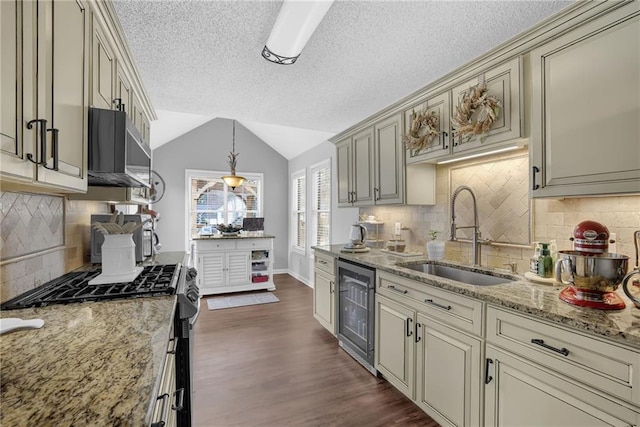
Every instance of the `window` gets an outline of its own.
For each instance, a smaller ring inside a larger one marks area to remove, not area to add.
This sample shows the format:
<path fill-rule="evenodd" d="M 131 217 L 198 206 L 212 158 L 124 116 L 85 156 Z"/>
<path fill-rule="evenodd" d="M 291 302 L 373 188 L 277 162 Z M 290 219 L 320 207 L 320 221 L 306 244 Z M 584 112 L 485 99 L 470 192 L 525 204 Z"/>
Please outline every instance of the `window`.
<path fill-rule="evenodd" d="M 220 177 L 228 172 L 187 170 L 186 174 L 189 198 L 188 209 L 188 228 L 192 237 L 202 234 L 215 234 L 217 224 L 230 224 L 241 226 L 244 218 L 262 217 L 262 186 L 263 178 L 262 174 L 243 174 L 247 180 L 239 187 L 232 191 Z"/>
<path fill-rule="evenodd" d="M 312 240 L 311 245 L 330 245 L 330 215 L 331 187 L 330 183 L 331 177 L 329 162 L 325 161 L 320 164 L 311 167 L 312 194 L 312 220 Z"/>
<path fill-rule="evenodd" d="M 305 171 L 303 170 L 292 175 L 292 245 L 294 249 L 304 253 L 306 249 L 306 180 Z"/>

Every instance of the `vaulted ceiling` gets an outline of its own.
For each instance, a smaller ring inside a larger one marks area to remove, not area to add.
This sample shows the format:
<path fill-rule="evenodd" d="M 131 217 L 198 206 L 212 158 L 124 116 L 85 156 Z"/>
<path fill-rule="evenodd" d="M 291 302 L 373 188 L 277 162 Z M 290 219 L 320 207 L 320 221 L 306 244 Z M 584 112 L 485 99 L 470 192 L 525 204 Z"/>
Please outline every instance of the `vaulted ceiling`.
<path fill-rule="evenodd" d="M 375 113 L 513 37 L 572 3 L 563 1 L 335 1 L 294 65 L 276 65 L 263 59 L 260 55 L 280 8 L 281 1 L 113 0 L 141 76 L 161 120 L 152 124 L 152 148 L 161 145 L 187 129 L 216 117 L 236 119 L 287 158 L 291 158 Z"/>

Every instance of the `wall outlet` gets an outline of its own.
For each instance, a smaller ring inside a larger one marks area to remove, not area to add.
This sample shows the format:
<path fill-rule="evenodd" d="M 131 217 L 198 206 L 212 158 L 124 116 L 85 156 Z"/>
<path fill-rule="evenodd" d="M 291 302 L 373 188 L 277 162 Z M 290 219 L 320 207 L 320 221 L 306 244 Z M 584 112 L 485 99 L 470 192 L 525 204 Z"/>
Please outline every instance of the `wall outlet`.
<path fill-rule="evenodd" d="M 401 234 L 401 223 L 399 222 L 397 222 L 395 223 L 394 234 L 397 236 Z"/>

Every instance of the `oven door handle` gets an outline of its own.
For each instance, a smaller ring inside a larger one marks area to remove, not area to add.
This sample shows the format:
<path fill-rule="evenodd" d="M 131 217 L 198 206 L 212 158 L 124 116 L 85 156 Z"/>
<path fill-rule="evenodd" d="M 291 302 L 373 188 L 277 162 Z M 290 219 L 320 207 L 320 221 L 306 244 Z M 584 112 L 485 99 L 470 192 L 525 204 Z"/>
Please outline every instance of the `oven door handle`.
<path fill-rule="evenodd" d="M 175 400 L 176 404 L 172 405 L 171 409 L 177 411 L 182 411 L 184 408 L 184 399 L 185 389 L 184 387 L 177 390 L 173 393 L 174 397 L 177 395 L 180 396 Z"/>
<path fill-rule="evenodd" d="M 167 353 L 170 354 L 176 354 L 178 345 L 179 337 L 176 336 L 176 337 L 170 339 L 169 341 L 173 344 L 172 348 L 167 350 Z"/>

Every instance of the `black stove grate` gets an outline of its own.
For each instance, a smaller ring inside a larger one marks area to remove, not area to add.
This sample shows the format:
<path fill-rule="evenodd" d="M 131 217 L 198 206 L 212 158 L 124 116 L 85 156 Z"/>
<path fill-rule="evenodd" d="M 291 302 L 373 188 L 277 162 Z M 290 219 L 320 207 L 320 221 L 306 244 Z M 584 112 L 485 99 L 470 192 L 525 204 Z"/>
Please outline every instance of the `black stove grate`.
<path fill-rule="evenodd" d="M 62 304 L 93 301 L 100 301 L 118 299 L 170 295 L 175 294 L 179 270 L 176 264 L 146 266 L 134 281 L 126 283 L 118 283 L 94 285 L 88 285 L 89 281 L 100 274 L 101 270 L 68 273 L 41 286 L 8 301 L 0 305 L 1 310 L 46 306 L 56 304 Z"/>

